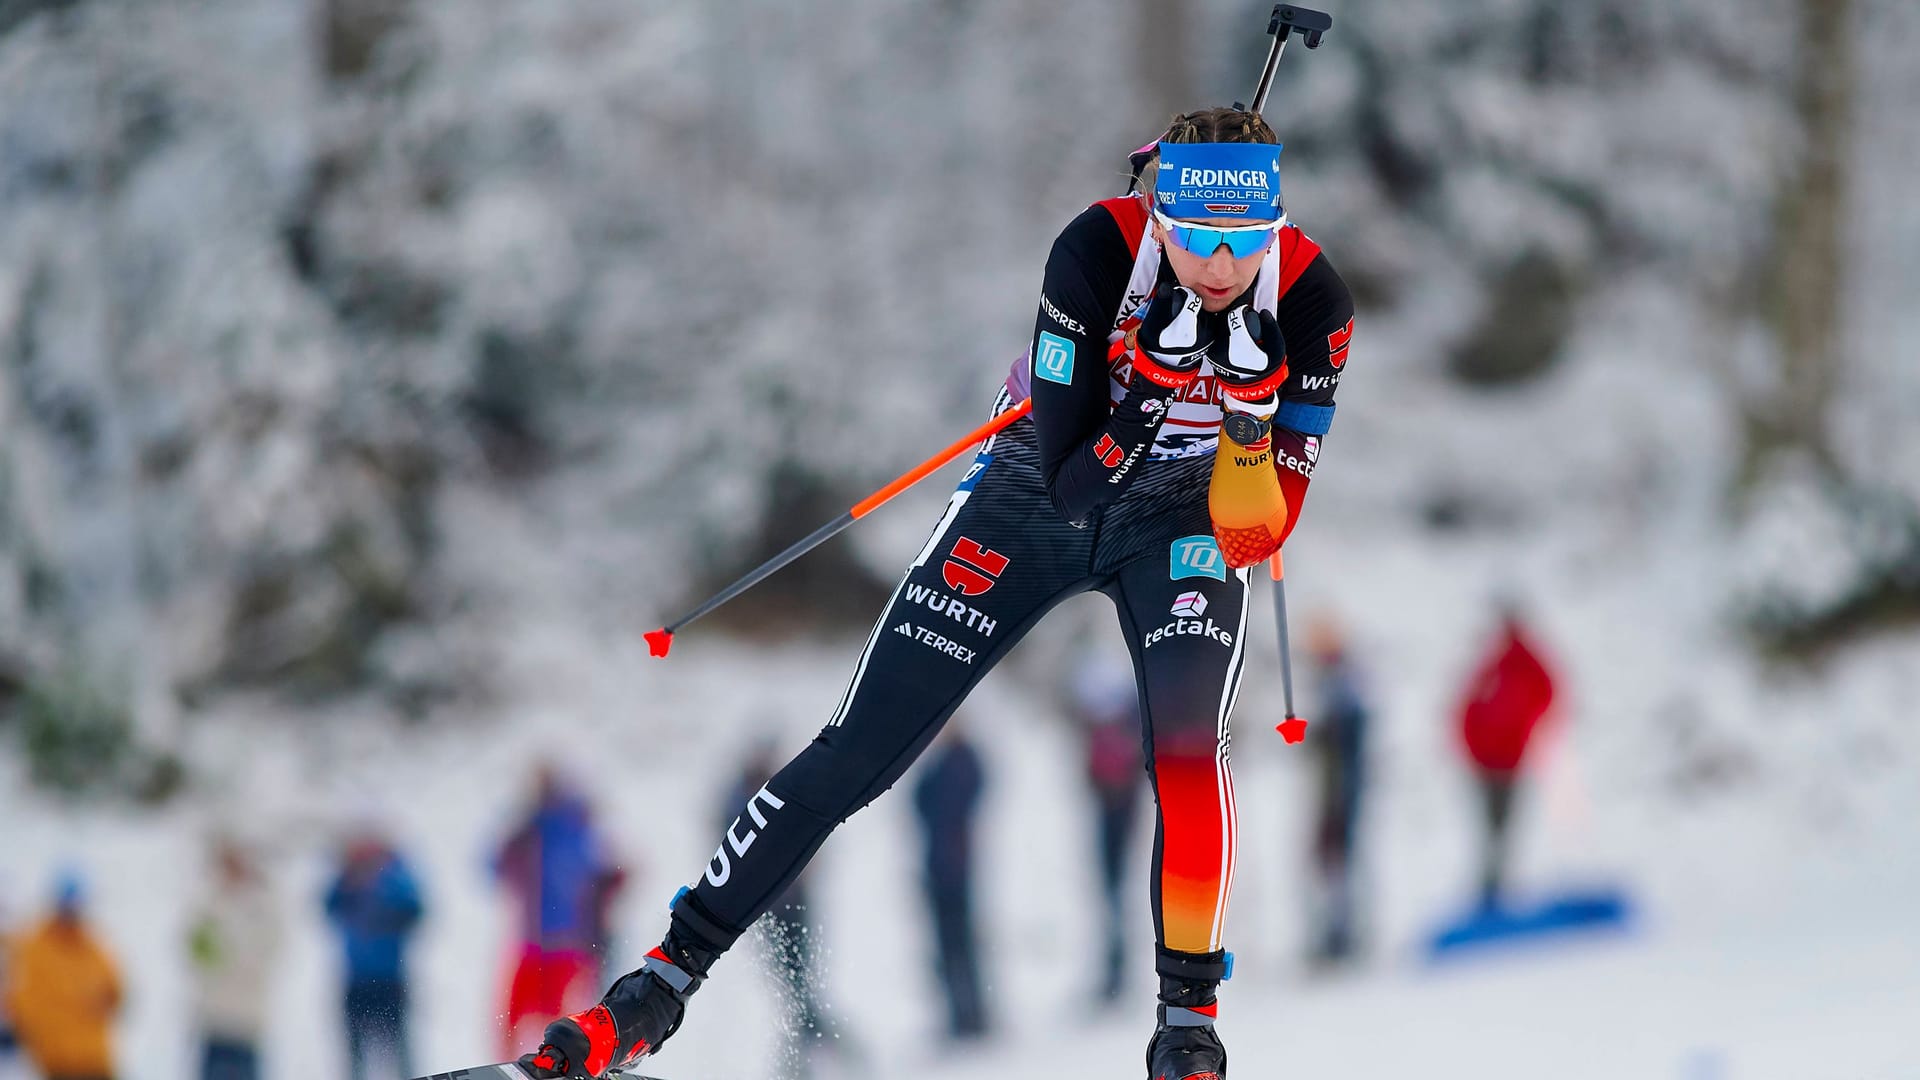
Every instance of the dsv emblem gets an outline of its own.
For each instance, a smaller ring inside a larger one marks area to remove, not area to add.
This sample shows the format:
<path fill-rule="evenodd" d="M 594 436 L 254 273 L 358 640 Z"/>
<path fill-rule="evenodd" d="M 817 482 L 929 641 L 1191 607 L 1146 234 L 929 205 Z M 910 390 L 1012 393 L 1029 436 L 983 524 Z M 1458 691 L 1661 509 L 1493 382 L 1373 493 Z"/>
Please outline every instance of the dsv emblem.
<path fill-rule="evenodd" d="M 731 862 L 728 852 L 730 846 L 734 857 L 743 857 L 758 837 L 757 829 L 764 829 L 769 821 L 757 805 L 764 800 L 770 812 L 782 809 L 785 803 L 763 786 L 748 801 L 743 816 L 751 818 L 756 828 L 741 832 L 742 819 L 738 817 L 734 820 L 706 870 L 705 880 L 715 888 L 723 887 L 731 876 Z"/>

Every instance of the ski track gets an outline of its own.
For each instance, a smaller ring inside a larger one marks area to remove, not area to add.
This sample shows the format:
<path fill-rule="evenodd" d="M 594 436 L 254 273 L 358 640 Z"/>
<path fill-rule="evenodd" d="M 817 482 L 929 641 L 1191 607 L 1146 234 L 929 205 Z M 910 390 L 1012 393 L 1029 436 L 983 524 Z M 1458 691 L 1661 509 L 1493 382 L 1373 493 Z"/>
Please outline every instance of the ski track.
<path fill-rule="evenodd" d="M 1920 1050 L 1909 1023 L 1920 1003 L 1920 857 L 1905 831 L 1916 801 L 1897 768 L 1842 771 L 1838 760 L 1781 755 L 1749 786 L 1688 802 L 1661 790 L 1635 746 L 1590 713 L 1576 731 L 1573 781 L 1560 766 L 1525 820 L 1518 855 L 1523 886 L 1615 879 L 1632 886 L 1643 917 L 1629 934 L 1501 952 L 1435 969 L 1419 964 L 1420 936 L 1462 897 L 1473 849 L 1467 790 L 1440 723 L 1425 714 L 1465 656 L 1444 648 L 1386 695 L 1363 863 L 1373 889 L 1371 957 L 1355 971 L 1309 980 L 1298 962 L 1308 770 L 1270 731 L 1275 672 L 1255 670 L 1237 713 L 1243 861 L 1228 928 L 1239 974 L 1224 990 L 1221 1027 L 1238 1076 L 1676 1077 L 1687 1080 L 1920 1077 Z M 528 630 L 521 662 L 571 690 L 545 708 L 400 733 L 355 716 L 241 726 L 239 715 L 209 720 L 195 733 L 233 787 L 155 812 L 60 807 L 25 793 L 17 759 L 2 758 L 7 839 L 0 894 L 15 915 L 33 909 L 51 870 L 73 851 L 94 880 L 99 922 L 124 961 L 132 993 L 119 1041 L 131 1080 L 174 1080 L 193 1069 L 182 938 L 206 824 L 218 818 L 270 843 L 293 932 L 277 986 L 267 1074 L 280 1080 L 326 1080 L 341 1075 L 333 944 L 317 911 L 334 829 L 362 820 L 389 820 L 423 876 L 431 912 L 416 945 L 415 1049 L 419 1072 L 493 1060 L 509 911 L 483 877 L 485 854 L 518 804 L 530 756 L 563 728 L 574 751 L 557 756 L 584 775 L 636 876 L 620 911 L 622 969 L 633 964 L 662 928 L 664 902 L 702 867 L 717 838 L 715 794 L 737 750 L 766 730 L 796 750 L 833 706 L 855 643 L 761 651 L 689 635 L 670 665 L 647 666 L 628 649 L 593 659 L 563 648 L 567 630 Z M 960 715 L 981 737 L 992 771 L 983 825 L 981 909 L 999 1040 L 959 1050 L 940 1043 L 908 800 L 891 795 L 853 819 L 826 848 L 818 868 L 830 999 L 876 1075 L 1041 1077 L 1072 1068 L 1134 1075 L 1151 1023 L 1150 926 L 1141 902 L 1129 998 L 1107 1017 L 1086 1007 L 1096 957 L 1095 892 L 1076 748 L 1015 671 L 992 675 Z M 678 1080 L 766 1077 L 781 1044 L 760 945 L 749 938 L 696 999 L 685 1027 L 651 1070 Z M 1893 717 L 1897 645 L 1855 660 L 1839 700 Z M 1396 657 L 1392 635 L 1373 634 L 1375 663 Z M 1272 654 L 1270 626 L 1253 643 Z"/>

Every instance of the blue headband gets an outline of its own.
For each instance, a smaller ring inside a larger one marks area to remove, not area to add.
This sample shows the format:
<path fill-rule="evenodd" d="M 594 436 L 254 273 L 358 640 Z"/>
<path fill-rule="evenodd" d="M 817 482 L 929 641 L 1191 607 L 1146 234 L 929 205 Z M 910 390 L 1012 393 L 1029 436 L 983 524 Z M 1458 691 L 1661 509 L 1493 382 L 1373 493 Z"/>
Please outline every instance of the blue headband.
<path fill-rule="evenodd" d="M 1160 160 L 1156 180 L 1155 206 L 1170 218 L 1244 217 L 1250 221 L 1277 221 L 1282 212 L 1279 166 L 1280 145 L 1263 143 L 1159 143 Z"/>

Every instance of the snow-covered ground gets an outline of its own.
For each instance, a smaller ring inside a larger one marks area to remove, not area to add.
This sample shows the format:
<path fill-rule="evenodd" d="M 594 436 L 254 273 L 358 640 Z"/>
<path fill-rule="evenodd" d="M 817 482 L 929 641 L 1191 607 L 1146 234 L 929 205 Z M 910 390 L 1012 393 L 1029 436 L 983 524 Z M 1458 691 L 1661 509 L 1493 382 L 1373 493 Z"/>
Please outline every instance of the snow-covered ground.
<path fill-rule="evenodd" d="M 1859 649 L 1815 681 L 1769 683 L 1711 644 L 1686 657 L 1663 652 L 1669 633 L 1641 633 L 1663 587 L 1657 566 L 1589 588 L 1548 588 L 1540 620 L 1574 694 L 1572 735 L 1546 768 L 1522 837 L 1519 874 L 1527 888 L 1609 879 L 1632 889 L 1641 918 L 1627 935 L 1517 951 L 1432 969 L 1419 962 L 1419 940 L 1464 895 L 1473 849 L 1469 795 L 1441 717 L 1481 633 L 1471 560 L 1451 588 L 1433 582 L 1456 551 L 1302 531 L 1292 563 L 1295 611 L 1336 603 L 1350 614 L 1382 694 L 1375 795 L 1364 832 L 1374 948 L 1358 971 L 1316 981 L 1299 964 L 1308 770 L 1270 729 L 1278 695 L 1274 664 L 1251 672 L 1235 742 L 1243 851 L 1228 940 L 1241 959 L 1220 1022 L 1238 1076 L 1884 1078 L 1920 1076 L 1920 850 L 1909 832 L 1920 807 L 1908 713 L 1920 667 L 1911 637 Z M 505 682 L 524 705 L 404 731 L 367 716 L 259 720 L 237 705 L 194 728 L 191 748 L 219 779 L 158 813 L 57 807 L 26 793 L 16 758 L 0 758 L 4 901 L 15 914 L 34 908 L 55 865 L 74 857 L 94 879 L 100 924 L 124 959 L 133 993 L 120 1041 L 130 1080 L 191 1075 L 182 921 L 200 879 L 201 836 L 216 818 L 270 842 L 294 935 L 276 991 L 269 1074 L 283 1080 L 327 1080 L 342 1075 L 333 947 L 316 908 L 338 827 L 385 818 L 423 873 L 432 913 L 417 943 L 416 1065 L 438 1069 L 494 1058 L 508 911 L 483 877 L 483 857 L 524 794 L 530 760 L 545 753 L 595 779 L 596 798 L 636 876 L 618 920 L 629 964 L 663 928 L 662 905 L 712 851 L 716 792 L 740 748 L 765 731 L 797 749 L 833 706 L 856 642 L 755 649 L 689 631 L 666 663 L 645 658 L 636 632 L 604 633 L 533 610 L 518 628 Z M 990 987 L 1002 1038 L 962 1054 L 941 1046 L 907 800 L 886 797 L 838 833 L 819 863 L 830 997 L 875 1075 L 976 1076 L 1137 1075 L 1152 1010 L 1145 910 L 1130 1000 L 1104 1018 L 1086 1006 L 1096 959 L 1093 869 L 1075 745 L 1044 704 L 1045 656 L 1065 642 L 1034 640 L 962 710 L 993 769 L 982 844 Z M 764 1077 L 779 1048 L 766 966 L 751 943 L 726 961 L 656 1069 L 683 1080 Z M 1722 786 L 1685 782 L 1703 754 L 1738 763 Z M 1108 625 L 1095 598 L 1060 611 L 1060 626 Z M 1693 710 L 1694 742 L 1675 743 L 1676 710 Z M 1370 570 L 1329 581 L 1332 561 Z M 1271 656 L 1270 627 L 1254 643 Z"/>

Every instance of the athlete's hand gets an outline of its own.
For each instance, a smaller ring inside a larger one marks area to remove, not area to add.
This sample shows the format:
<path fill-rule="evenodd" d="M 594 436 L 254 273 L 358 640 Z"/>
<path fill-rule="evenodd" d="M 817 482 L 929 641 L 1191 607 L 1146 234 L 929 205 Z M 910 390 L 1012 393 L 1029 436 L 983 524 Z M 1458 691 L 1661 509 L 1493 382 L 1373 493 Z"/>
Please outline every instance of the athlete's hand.
<path fill-rule="evenodd" d="M 1157 289 L 1143 316 L 1137 334 L 1133 369 L 1136 377 L 1168 390 L 1179 389 L 1193 382 L 1214 340 L 1214 320 L 1203 314 L 1201 298 L 1183 287 L 1163 283 Z"/>
<path fill-rule="evenodd" d="M 1272 314 L 1243 304 L 1227 313 L 1224 338 L 1216 344 L 1213 355 L 1213 367 L 1229 407 L 1263 416 L 1271 416 L 1277 407 L 1277 391 L 1289 376 L 1285 341 Z"/>

